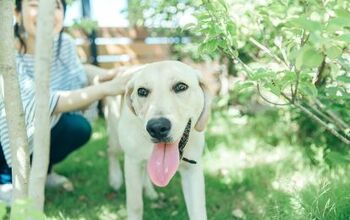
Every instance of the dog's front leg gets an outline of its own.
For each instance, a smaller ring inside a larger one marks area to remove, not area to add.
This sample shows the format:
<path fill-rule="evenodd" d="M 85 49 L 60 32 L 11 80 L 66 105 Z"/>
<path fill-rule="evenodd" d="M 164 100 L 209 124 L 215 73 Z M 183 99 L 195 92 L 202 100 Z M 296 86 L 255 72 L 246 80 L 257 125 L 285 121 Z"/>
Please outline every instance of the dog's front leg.
<path fill-rule="evenodd" d="M 183 191 L 188 212 L 190 220 L 207 220 L 206 208 L 205 191 L 205 187 L 203 169 L 200 163 L 193 165 L 186 165 L 180 169 L 181 178 Z"/>
<path fill-rule="evenodd" d="M 111 187 L 115 190 L 119 190 L 123 182 L 123 176 L 121 167 L 117 158 L 118 153 L 122 151 L 119 143 L 118 134 L 118 120 L 120 116 L 120 98 L 114 97 L 105 97 L 105 103 L 104 112 L 106 119 L 108 134 L 108 146 L 109 178 L 109 183 Z"/>
<path fill-rule="evenodd" d="M 141 220 L 143 215 L 143 207 L 142 192 L 143 180 L 144 168 L 142 168 L 142 162 L 134 159 L 126 155 L 125 156 L 125 162 L 124 164 L 125 174 L 126 193 L 127 207 L 128 220 Z"/>

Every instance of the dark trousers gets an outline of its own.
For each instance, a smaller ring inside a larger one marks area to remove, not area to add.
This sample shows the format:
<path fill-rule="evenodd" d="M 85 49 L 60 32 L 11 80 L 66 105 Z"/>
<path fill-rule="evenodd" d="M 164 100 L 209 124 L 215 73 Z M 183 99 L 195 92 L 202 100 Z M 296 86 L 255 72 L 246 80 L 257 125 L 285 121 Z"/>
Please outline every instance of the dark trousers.
<path fill-rule="evenodd" d="M 77 114 L 69 113 L 63 113 L 60 119 L 57 123 L 51 130 L 50 156 L 49 163 L 49 168 L 48 172 L 51 172 L 52 166 L 60 162 L 66 158 L 70 154 L 82 146 L 87 143 L 91 136 L 92 131 L 90 123 L 82 116 Z M 0 184 L 8 183 L 12 182 L 11 173 L 11 168 L 7 165 L 2 148 L 0 145 Z"/>

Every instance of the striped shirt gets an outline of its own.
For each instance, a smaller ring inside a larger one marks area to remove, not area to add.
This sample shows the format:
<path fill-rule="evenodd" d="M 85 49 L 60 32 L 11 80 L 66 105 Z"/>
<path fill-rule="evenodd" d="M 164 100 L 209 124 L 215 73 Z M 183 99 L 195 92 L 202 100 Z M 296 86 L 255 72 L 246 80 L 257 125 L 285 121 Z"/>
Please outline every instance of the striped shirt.
<path fill-rule="evenodd" d="M 54 110 L 59 98 L 58 92 L 77 89 L 81 88 L 87 85 L 87 77 L 78 57 L 73 39 L 66 34 L 63 34 L 60 49 L 59 56 L 57 56 L 58 52 L 58 41 L 55 39 L 53 51 L 53 62 L 51 66 L 49 107 L 50 113 L 50 120 L 51 128 L 56 124 L 60 116 L 61 115 L 53 114 Z M 25 121 L 27 134 L 29 141 L 29 150 L 31 154 L 33 150 L 34 117 L 35 115 L 35 100 L 34 63 L 34 57 L 29 54 L 16 54 L 16 64 L 20 88 L 21 97 L 25 116 Z M 4 105 L 4 101 L 0 98 L 0 142 L 8 165 L 11 166 L 11 151 L 9 143 L 9 137 L 6 119 L 6 115 Z"/>

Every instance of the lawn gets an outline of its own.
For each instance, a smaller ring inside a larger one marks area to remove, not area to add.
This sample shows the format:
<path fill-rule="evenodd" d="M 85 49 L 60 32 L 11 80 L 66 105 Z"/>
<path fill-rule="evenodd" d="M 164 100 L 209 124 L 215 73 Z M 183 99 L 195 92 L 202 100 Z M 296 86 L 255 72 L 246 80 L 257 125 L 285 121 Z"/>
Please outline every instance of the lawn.
<path fill-rule="evenodd" d="M 253 117 L 240 116 L 235 108 L 214 111 L 207 133 L 207 147 L 204 154 L 207 205 L 208 219 L 216 220 L 239 219 L 350 219 L 350 182 L 346 174 L 350 172 L 346 163 L 331 169 L 320 160 L 317 166 L 312 163 L 305 153 L 305 149 L 310 148 L 314 149 L 314 146 L 298 146 L 292 138 L 293 126 L 286 126 L 285 122 L 275 120 L 278 110 L 262 112 Z M 72 193 L 61 190 L 48 190 L 46 200 L 46 213 L 49 219 L 74 219 L 109 220 L 126 218 L 125 199 L 125 186 L 119 192 L 115 192 L 109 187 L 107 176 L 106 135 L 104 122 L 101 118 L 94 125 L 94 133 L 90 142 L 82 149 L 72 155 L 56 167 L 56 171 L 69 177 L 75 185 L 75 189 Z M 144 220 L 171 219 L 188 219 L 185 205 L 180 186 L 179 174 L 165 189 L 157 189 L 161 196 L 157 201 L 151 201 L 145 198 Z"/>

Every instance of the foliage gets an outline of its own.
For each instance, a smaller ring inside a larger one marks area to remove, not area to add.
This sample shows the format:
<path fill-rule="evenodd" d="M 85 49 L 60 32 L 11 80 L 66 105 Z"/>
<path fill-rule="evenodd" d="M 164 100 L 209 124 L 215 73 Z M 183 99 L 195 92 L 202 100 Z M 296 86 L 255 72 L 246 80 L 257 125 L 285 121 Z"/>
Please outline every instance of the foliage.
<path fill-rule="evenodd" d="M 128 9 L 124 11 L 128 16 L 130 26 L 144 26 L 149 28 L 150 35 L 154 37 L 168 37 L 174 39 L 171 49 L 174 57 L 179 60 L 181 59 L 190 58 L 195 61 L 199 62 L 212 57 L 212 54 L 207 54 L 199 53 L 197 49 L 201 40 L 201 36 L 197 33 L 188 30 L 184 27 L 194 21 L 193 13 L 200 8 L 201 2 L 200 0 L 183 0 L 179 1 L 171 0 L 162 0 L 158 1 L 146 0 L 130 0 L 128 3 Z"/>
<path fill-rule="evenodd" d="M 69 28 L 72 29 L 81 29 L 86 32 L 86 33 L 90 35 L 93 31 L 97 29 L 98 25 L 97 21 L 93 20 L 89 18 L 80 18 L 82 19 L 78 19 L 74 20 L 74 24 Z"/>
<path fill-rule="evenodd" d="M 348 110 L 350 106 L 349 81 L 349 57 L 348 44 L 350 40 L 350 5 L 348 1 L 278 1 L 274 0 L 262 1 L 244 1 L 204 0 L 202 9 L 196 15 L 198 23 L 190 29 L 197 33 L 202 33 L 204 39 L 199 49 L 204 53 L 224 53 L 234 59 L 247 79 L 240 82 L 235 86 L 242 90 L 254 86 L 259 94 L 265 101 L 278 106 L 283 105 L 296 108 L 304 116 L 308 117 L 335 136 L 345 144 L 350 145 L 349 127 L 350 117 Z M 248 51 L 254 61 L 248 64 L 242 61 L 239 56 L 239 51 Z"/>

